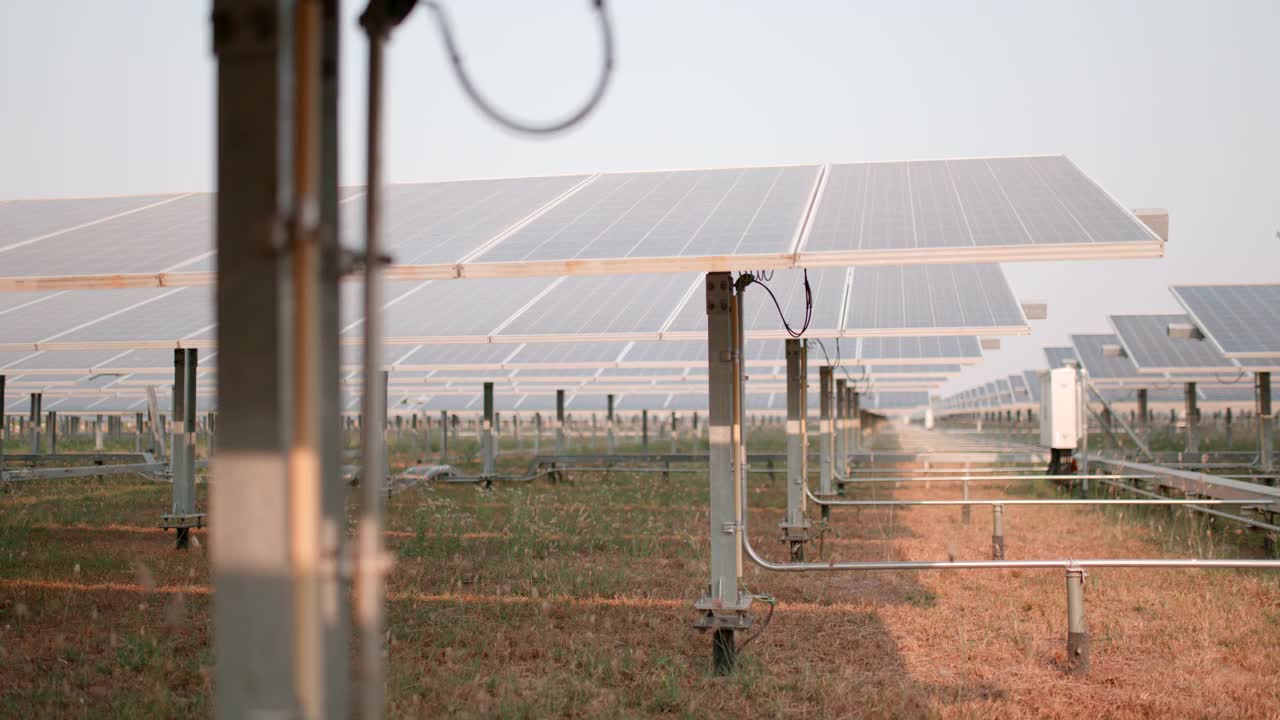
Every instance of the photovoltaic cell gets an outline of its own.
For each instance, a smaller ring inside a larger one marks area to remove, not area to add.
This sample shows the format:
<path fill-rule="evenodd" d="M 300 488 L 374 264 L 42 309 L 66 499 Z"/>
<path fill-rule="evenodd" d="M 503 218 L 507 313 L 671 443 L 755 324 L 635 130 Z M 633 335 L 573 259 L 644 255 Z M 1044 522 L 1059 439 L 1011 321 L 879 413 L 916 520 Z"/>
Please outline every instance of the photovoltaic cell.
<path fill-rule="evenodd" d="M 1246 285 L 1218 285 L 1176 286 L 1172 288 L 1173 294 L 1203 332 L 1228 358 L 1269 357 L 1280 356 L 1280 289 L 1280 284 L 1250 284 Z"/>

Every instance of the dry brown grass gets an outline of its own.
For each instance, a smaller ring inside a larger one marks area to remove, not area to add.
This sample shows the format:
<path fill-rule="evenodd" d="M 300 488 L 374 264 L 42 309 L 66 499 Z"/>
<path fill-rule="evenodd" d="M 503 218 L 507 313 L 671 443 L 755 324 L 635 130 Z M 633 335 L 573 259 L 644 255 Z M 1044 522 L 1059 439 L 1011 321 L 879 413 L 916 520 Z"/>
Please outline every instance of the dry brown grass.
<path fill-rule="evenodd" d="M 400 557 L 390 579 L 390 704 L 396 717 L 1021 717 L 1277 717 L 1280 713 L 1280 590 L 1272 576 L 1228 571 L 1106 569 L 1090 573 L 1085 605 L 1093 637 L 1093 670 L 1083 678 L 1064 674 L 1065 584 L 1061 570 L 778 575 L 748 568 L 745 584 L 780 599 L 771 625 L 744 651 L 738 673 L 724 678 L 710 673 L 710 639 L 691 630 L 692 604 L 706 573 L 705 477 L 681 475 L 669 481 L 620 476 L 517 488 L 421 487 L 392 498 L 388 538 Z M 0 499 L 0 716 L 176 716 L 208 713 L 208 547 L 180 554 L 171 548 L 172 537 L 146 527 L 167 501 L 161 490 L 113 494 L 108 483 L 86 488 L 93 500 L 110 500 L 91 517 L 79 517 L 62 506 L 78 500 L 70 489 Z M 830 559 L 905 559 L 986 558 L 990 552 L 990 511 L 975 505 L 971 525 L 960 523 L 960 508 L 836 509 L 824 547 Z M 1005 517 L 1009 558 L 1155 556 L 1171 553 L 1170 538 L 1191 548 L 1207 546 L 1083 508 L 1010 506 Z M 775 537 L 783 500 L 781 482 L 753 481 L 753 543 L 775 559 L 784 555 Z M 877 497 L 956 497 L 957 484 L 877 488 Z M 973 497 L 995 497 L 1005 485 L 974 482 Z"/>

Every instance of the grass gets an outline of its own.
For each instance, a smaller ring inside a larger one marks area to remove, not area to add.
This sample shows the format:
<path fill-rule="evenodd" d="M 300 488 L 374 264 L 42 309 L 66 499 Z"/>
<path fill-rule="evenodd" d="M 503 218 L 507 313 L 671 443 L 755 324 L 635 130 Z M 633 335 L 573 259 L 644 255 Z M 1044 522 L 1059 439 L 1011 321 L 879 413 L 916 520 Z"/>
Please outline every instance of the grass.
<path fill-rule="evenodd" d="M 1101 569 L 1089 575 L 1085 607 L 1093 636 L 1093 673 L 1081 679 L 1064 675 L 1065 593 L 1061 571 L 769 574 L 749 566 L 743 582 L 780 600 L 771 625 L 745 650 L 732 677 L 710 672 L 710 638 L 692 630 L 692 603 L 706 579 L 707 521 L 705 474 L 640 474 L 620 468 L 608 474 L 571 472 L 564 481 L 494 486 L 419 485 L 388 500 L 388 542 L 397 559 L 389 581 L 389 710 L 393 717 L 1041 717 L 1274 717 L 1280 688 L 1273 660 L 1280 652 L 1280 591 L 1273 576 L 1248 572 Z M 182 553 L 154 526 L 168 502 L 168 488 L 128 477 L 29 483 L 0 496 L 0 717 L 177 717 L 210 712 L 208 542 Z M 1181 511 L 1010 506 L 1005 516 L 1009 558 L 1255 553 L 1257 537 L 1183 520 Z M 990 514 L 975 506 L 970 525 L 961 523 L 959 508 L 917 507 L 892 510 L 836 508 L 822 549 L 829 560 L 989 558 Z M 779 475 L 751 475 L 752 541 L 771 558 L 784 557 L 776 536 L 786 491 Z M 1046 484 L 973 482 L 972 497 L 1048 495 L 1057 492 Z M 878 486 L 876 497 L 958 496 L 957 484 Z M 406 443 L 391 450 L 394 466 L 416 461 L 421 447 Z M 781 448 L 780 435 L 760 433 L 752 448 Z M 523 472 L 528 458 L 501 457 L 502 471 Z M 871 488 L 858 486 L 850 497 L 870 496 Z"/>

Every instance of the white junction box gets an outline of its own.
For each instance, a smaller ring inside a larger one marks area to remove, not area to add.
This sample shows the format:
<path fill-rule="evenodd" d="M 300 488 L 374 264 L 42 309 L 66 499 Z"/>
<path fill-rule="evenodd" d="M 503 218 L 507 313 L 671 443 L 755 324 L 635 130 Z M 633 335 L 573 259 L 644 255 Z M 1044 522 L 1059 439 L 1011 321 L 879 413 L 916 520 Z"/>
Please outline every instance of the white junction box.
<path fill-rule="evenodd" d="M 1048 371 L 1041 376 L 1042 392 L 1040 423 L 1040 441 L 1043 446 L 1056 449 L 1077 449 L 1081 432 L 1081 396 L 1078 370 L 1069 366 Z"/>

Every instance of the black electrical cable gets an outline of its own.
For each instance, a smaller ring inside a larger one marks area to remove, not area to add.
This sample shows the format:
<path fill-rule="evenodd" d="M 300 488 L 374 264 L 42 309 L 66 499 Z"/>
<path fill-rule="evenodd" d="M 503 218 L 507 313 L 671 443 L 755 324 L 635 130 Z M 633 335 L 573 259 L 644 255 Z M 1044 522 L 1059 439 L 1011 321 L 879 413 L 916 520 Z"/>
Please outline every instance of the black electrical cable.
<path fill-rule="evenodd" d="M 518 132 L 532 134 L 550 134 L 565 130 L 580 122 L 598 106 L 611 82 L 614 69 L 614 39 L 612 26 L 604 0 L 593 0 L 591 4 L 597 15 L 603 46 L 603 59 L 602 68 L 594 90 L 582 106 L 566 118 L 546 124 L 534 124 L 515 119 L 498 109 L 481 94 L 464 67 L 461 55 L 456 44 L 448 14 L 440 3 L 433 1 L 424 2 L 425 6 L 433 13 L 448 53 L 455 76 L 469 98 L 481 112 L 503 127 Z"/>
<path fill-rule="evenodd" d="M 805 298 L 805 311 L 803 325 L 799 331 L 794 330 L 788 322 L 776 296 L 766 282 L 759 278 L 749 275 L 750 281 L 764 288 L 774 303 L 784 327 L 789 335 L 793 338 L 801 338 L 808 329 L 811 322 L 813 305 L 812 300 L 812 293 L 807 274 L 807 268 L 803 272 L 803 283 Z"/>

